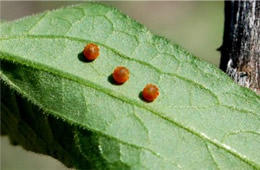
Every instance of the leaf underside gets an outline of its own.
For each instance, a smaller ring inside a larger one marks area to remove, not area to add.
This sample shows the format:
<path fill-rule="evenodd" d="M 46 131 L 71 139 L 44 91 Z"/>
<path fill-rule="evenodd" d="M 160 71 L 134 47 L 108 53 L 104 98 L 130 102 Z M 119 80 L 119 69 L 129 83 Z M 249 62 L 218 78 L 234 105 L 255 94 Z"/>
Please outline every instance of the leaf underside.
<path fill-rule="evenodd" d="M 0 36 L 1 82 L 9 86 L 2 85 L 1 106 L 1 118 L 3 133 L 7 133 L 12 140 L 29 150 L 50 155 L 62 161 L 65 165 L 81 169 L 86 168 L 97 169 L 260 169 L 260 97 L 250 90 L 240 87 L 234 83 L 223 73 L 215 67 L 196 58 L 177 45 L 171 43 L 163 38 L 151 34 L 145 27 L 114 9 L 100 4 L 85 3 L 78 5 L 40 14 L 15 21 L 0 24 Z M 111 73 L 115 67 L 120 65 L 126 66 L 130 71 L 130 78 L 128 82 L 120 86 L 114 84 L 111 80 Z M 144 102 L 140 97 L 140 93 L 144 86 L 149 83 L 156 84 L 160 90 L 160 95 L 157 100 L 151 103 Z M 82 54 L 82 50 L 89 41 L 98 44 L 100 51 L 100 56 L 94 62 L 84 62 Z M 13 89 L 24 98 L 19 97 L 7 88 Z"/>

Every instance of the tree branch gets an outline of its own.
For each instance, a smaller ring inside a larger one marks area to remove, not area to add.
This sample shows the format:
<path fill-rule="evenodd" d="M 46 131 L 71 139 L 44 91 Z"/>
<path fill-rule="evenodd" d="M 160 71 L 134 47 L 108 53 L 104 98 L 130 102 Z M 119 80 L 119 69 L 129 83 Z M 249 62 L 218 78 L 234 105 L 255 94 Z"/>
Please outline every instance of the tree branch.
<path fill-rule="evenodd" d="M 255 0 L 241 1 L 237 1 L 233 0 L 231 1 L 225 1 L 225 24 L 223 42 L 221 49 L 220 47 L 221 55 L 220 68 L 228 74 L 236 82 L 242 86 L 247 87 L 251 89 L 260 94 L 260 29 L 260 1 Z"/>

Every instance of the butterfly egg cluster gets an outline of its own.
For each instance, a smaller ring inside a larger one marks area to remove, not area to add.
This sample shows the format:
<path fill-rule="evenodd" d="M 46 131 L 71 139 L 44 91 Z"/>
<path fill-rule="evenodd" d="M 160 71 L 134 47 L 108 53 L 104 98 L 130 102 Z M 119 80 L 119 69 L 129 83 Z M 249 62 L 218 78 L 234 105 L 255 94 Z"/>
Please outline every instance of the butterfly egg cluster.
<path fill-rule="evenodd" d="M 128 80 L 130 76 L 130 72 L 129 71 L 126 67 L 122 66 L 119 66 L 115 68 L 112 75 L 114 80 L 116 84 L 123 84 Z M 142 92 L 142 97 L 145 101 L 150 102 L 154 101 L 159 95 L 159 88 L 155 85 L 151 84 L 147 84 L 144 88 Z M 88 43 L 84 48 L 83 52 L 84 56 L 87 61 L 92 61 L 96 59 L 99 55 L 99 48 L 96 44 L 92 43 Z"/>

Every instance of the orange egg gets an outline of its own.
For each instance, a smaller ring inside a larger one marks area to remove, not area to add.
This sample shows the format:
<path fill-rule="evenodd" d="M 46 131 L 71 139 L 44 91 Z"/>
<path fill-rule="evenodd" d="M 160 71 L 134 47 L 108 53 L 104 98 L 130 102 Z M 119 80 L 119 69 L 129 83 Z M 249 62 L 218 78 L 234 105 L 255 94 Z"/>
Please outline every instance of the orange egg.
<path fill-rule="evenodd" d="M 114 69 L 113 76 L 114 81 L 118 84 L 122 84 L 126 82 L 129 78 L 130 71 L 129 73 L 129 71 L 126 67 L 120 66 L 118 67 L 117 67 Z"/>
<path fill-rule="evenodd" d="M 159 91 L 158 87 L 152 84 L 147 84 L 144 88 L 142 93 L 143 99 L 149 102 L 151 102 L 155 100 L 159 95 Z"/>
<path fill-rule="evenodd" d="M 83 53 L 85 57 L 85 59 L 91 61 L 96 59 L 99 55 L 99 48 L 96 44 L 92 43 L 87 44 L 84 48 Z"/>

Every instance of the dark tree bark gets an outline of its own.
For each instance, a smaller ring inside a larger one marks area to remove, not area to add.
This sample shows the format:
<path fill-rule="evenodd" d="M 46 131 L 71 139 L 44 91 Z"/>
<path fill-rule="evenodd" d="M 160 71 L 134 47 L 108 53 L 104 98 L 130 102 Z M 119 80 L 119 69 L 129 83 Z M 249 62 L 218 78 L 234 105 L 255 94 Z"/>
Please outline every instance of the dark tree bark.
<path fill-rule="evenodd" d="M 225 17 L 224 34 L 222 47 L 220 49 L 221 53 L 221 57 L 220 68 L 228 74 L 236 82 L 242 86 L 247 87 L 251 89 L 260 94 L 260 1 L 256 0 L 238 1 L 233 0 L 231 1 L 225 1 Z"/>

